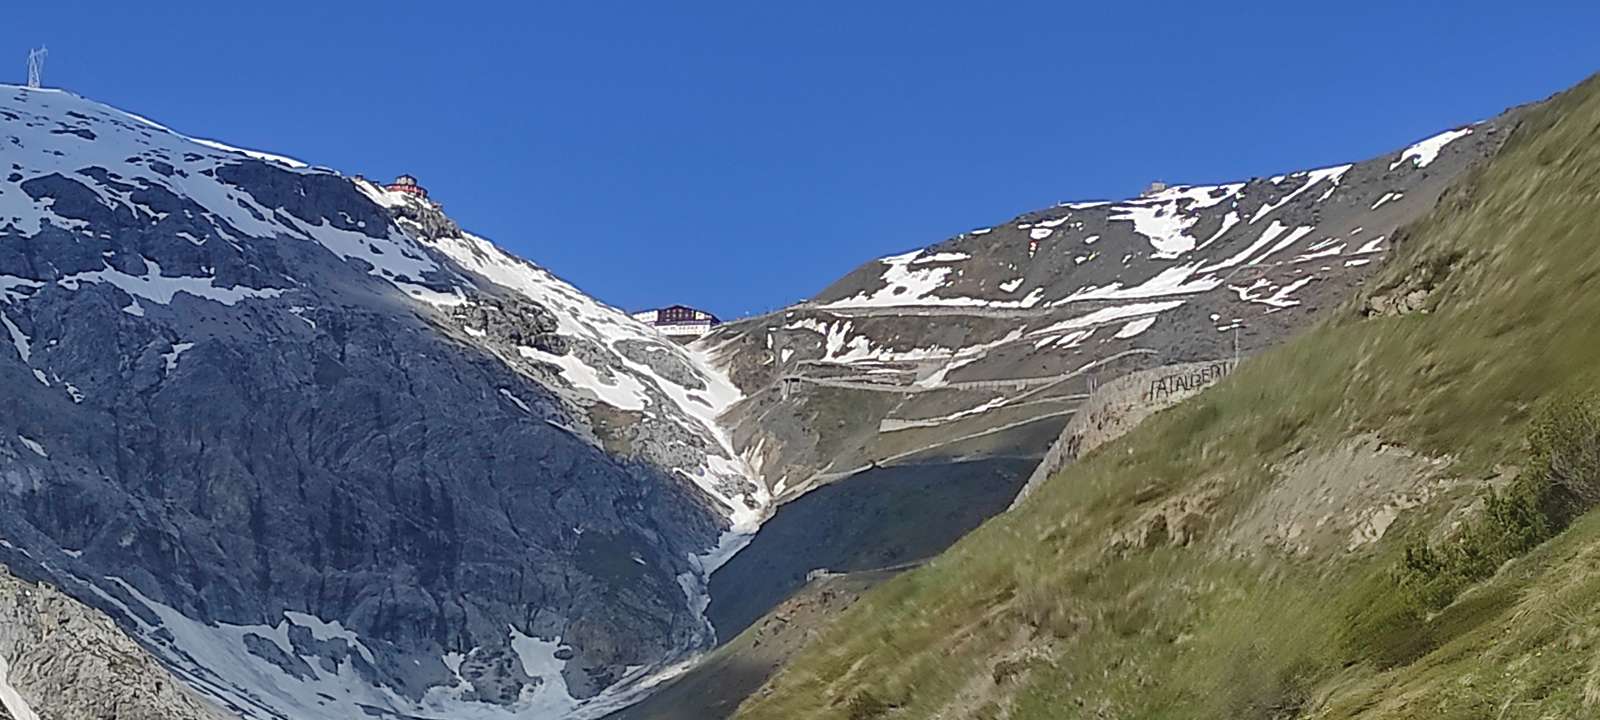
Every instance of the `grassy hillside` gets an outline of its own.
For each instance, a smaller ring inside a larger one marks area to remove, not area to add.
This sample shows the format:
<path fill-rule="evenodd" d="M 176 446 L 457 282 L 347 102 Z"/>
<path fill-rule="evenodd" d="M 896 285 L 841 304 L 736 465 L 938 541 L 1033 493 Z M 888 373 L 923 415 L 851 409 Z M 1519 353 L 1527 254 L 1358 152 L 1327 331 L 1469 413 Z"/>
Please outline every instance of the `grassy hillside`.
<path fill-rule="evenodd" d="M 1555 493 L 1563 465 L 1529 444 L 1536 417 L 1586 443 L 1568 399 L 1600 389 L 1600 81 L 1592 80 L 1528 112 L 1501 154 L 1445 197 L 1436 211 L 1401 237 L 1384 273 L 1338 317 L 1241 367 L 1229 380 L 1066 469 L 1017 510 L 988 523 L 933 563 L 873 591 L 740 710 L 739 718 L 846 718 L 1538 718 L 1600 715 L 1600 514 L 1572 516 L 1591 501 Z"/>

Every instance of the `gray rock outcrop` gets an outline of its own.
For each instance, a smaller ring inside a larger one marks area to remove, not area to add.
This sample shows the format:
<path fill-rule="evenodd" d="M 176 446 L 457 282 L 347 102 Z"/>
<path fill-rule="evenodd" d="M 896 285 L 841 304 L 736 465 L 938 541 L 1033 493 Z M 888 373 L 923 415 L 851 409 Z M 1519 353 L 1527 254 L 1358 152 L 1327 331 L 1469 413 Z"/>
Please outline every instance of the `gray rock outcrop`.
<path fill-rule="evenodd" d="M 75 718 L 100 718 L 120 720 L 224 720 L 227 716 L 179 682 L 103 614 L 46 585 L 26 582 L 0 567 L 0 686 L 0 699 L 10 691 L 28 707 L 8 715 L 16 720 L 19 713 L 30 711 L 43 720 Z M 4 701 L 0 701 L 0 717 L 7 717 Z"/>

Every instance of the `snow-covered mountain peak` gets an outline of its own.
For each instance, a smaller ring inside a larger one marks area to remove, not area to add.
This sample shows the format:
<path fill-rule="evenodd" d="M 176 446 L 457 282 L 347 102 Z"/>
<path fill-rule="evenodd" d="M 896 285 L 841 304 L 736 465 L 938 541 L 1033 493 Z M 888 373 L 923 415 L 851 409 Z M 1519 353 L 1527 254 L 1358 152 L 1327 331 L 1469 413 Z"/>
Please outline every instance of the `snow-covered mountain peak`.
<path fill-rule="evenodd" d="M 552 311 L 568 350 L 560 353 L 532 345 L 514 346 L 523 358 L 555 366 L 579 403 L 602 403 L 616 410 L 675 423 L 705 443 L 696 449 L 705 459 L 696 466 L 666 459 L 691 447 L 660 448 L 658 460 L 675 468 L 721 504 L 736 533 L 752 532 L 764 516 L 769 497 L 734 450 L 718 418 L 744 396 L 720 370 L 699 354 L 675 342 L 621 310 L 591 297 L 541 266 L 509 254 L 491 242 L 459 228 L 439 211 L 435 204 L 416 195 L 357 180 L 356 185 L 375 202 L 396 212 L 399 226 L 425 246 L 447 258 L 474 283 L 487 282 Z M 446 294 L 413 289 L 413 298 L 447 308 L 472 303 L 466 285 Z M 478 340 L 484 337 L 483 329 L 468 326 L 467 333 Z"/>
<path fill-rule="evenodd" d="M 281 172 L 300 181 L 290 192 L 303 198 L 317 183 L 340 180 L 335 174 L 283 158 L 189 138 L 156 123 L 64 91 L 0 86 L 5 102 L 0 105 L 0 133 L 5 134 L 4 181 L 0 185 L 0 226 L 37 234 L 47 225 L 66 231 L 90 229 L 98 213 L 127 209 L 152 226 L 181 225 L 176 231 L 196 246 L 210 242 L 237 245 L 254 239 L 286 236 L 313 240 L 340 257 L 369 263 L 372 273 L 389 280 L 419 282 L 439 266 L 406 237 L 381 224 L 370 228 L 363 219 L 314 217 L 304 205 L 277 205 L 239 189 L 240 159 L 266 160 Z M 86 200 L 104 207 L 65 206 L 51 188 L 69 183 L 75 200 Z M 293 278 L 273 277 L 265 280 L 279 286 L 293 286 Z"/>
<path fill-rule="evenodd" d="M 54 576 L 62 588 L 110 613 L 192 686 L 249 717 L 341 718 L 370 712 L 497 718 L 595 713 L 645 674 L 705 646 L 712 634 L 704 616 L 706 578 L 766 515 L 769 499 L 718 420 L 743 395 L 704 358 L 539 267 L 461 229 L 430 202 L 295 160 L 195 138 L 68 92 L 0 86 L 0 373 L 12 386 L 0 425 L 0 477 L 45 490 L 49 513 L 13 505 L 30 499 L 0 493 L 0 537 L 20 551 L 0 561 Z"/>
<path fill-rule="evenodd" d="M 68 234 L 94 234 L 98 212 L 129 211 L 154 231 L 165 225 L 182 225 L 172 232 L 198 246 L 230 245 L 246 271 L 254 271 L 244 245 L 290 239 L 315 241 L 340 258 L 370 267 L 369 272 L 425 305 L 446 308 L 472 303 L 476 284 L 488 281 L 552 311 L 573 352 L 557 353 L 528 345 L 516 348 L 533 361 L 555 364 L 574 399 L 668 419 L 702 440 L 704 461 L 664 463 L 701 486 L 736 524 L 749 528 L 765 504 L 715 418 L 741 396 L 724 377 L 678 345 L 619 310 L 590 297 L 543 268 L 509 254 L 487 240 L 461 231 L 428 201 L 279 156 L 188 137 L 155 122 L 63 91 L 0 86 L 7 102 L 0 104 L 0 132 L 6 136 L 6 177 L 0 180 L 0 226 L 35 235 L 47 226 Z M 24 295 L 40 280 L 54 280 L 59 284 L 110 283 L 136 298 L 129 312 L 141 312 L 147 302 L 166 306 L 177 293 L 228 303 L 255 298 L 298 298 L 300 281 L 288 273 L 219 274 L 210 248 L 203 263 L 177 263 L 148 255 L 127 258 L 110 248 L 82 270 L 53 278 L 10 278 L 6 293 Z M 379 206 L 399 213 L 397 224 L 380 217 L 353 218 L 343 209 L 323 218 L 307 197 L 330 184 L 351 183 Z M 267 198 L 242 187 L 247 159 L 269 163 L 286 191 Z M 77 201 L 66 205 L 55 189 L 64 186 Z"/>

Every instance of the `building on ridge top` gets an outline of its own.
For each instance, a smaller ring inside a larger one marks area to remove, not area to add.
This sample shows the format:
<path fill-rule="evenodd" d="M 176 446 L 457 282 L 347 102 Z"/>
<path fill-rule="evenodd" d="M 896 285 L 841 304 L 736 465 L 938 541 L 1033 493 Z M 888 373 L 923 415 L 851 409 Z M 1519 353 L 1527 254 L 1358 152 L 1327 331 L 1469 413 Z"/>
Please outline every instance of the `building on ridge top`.
<path fill-rule="evenodd" d="M 684 305 L 672 305 L 664 307 L 632 313 L 633 318 L 653 327 L 667 336 L 677 338 L 692 338 L 704 335 L 723 322 L 718 317 L 711 313 Z"/>
<path fill-rule="evenodd" d="M 386 190 L 394 192 L 400 192 L 413 195 L 423 199 L 428 199 L 428 193 L 426 189 L 420 185 L 415 177 L 410 175 L 402 174 L 396 178 L 393 182 L 385 186 Z"/>

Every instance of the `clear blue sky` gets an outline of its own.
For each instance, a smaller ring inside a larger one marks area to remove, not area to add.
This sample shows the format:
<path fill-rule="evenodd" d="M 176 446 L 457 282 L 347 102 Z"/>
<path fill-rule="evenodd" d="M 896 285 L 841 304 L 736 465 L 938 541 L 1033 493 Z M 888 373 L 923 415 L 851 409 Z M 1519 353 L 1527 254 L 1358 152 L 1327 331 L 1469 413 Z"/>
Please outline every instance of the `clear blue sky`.
<path fill-rule="evenodd" d="M 866 259 L 923 245 L 1063 200 L 1130 195 L 1155 177 L 1176 182 L 1226 180 L 1363 158 L 1567 87 L 1600 68 L 1600 2 L 1013 2 L 536 2 L 275 0 L 271 2 L 10 2 L 0 25 L 0 78 L 21 82 L 27 46 L 48 44 L 47 81 L 183 130 L 368 176 L 415 173 L 462 225 L 540 263 L 603 299 L 630 309 L 681 301 L 736 317 L 807 297 Z"/>

